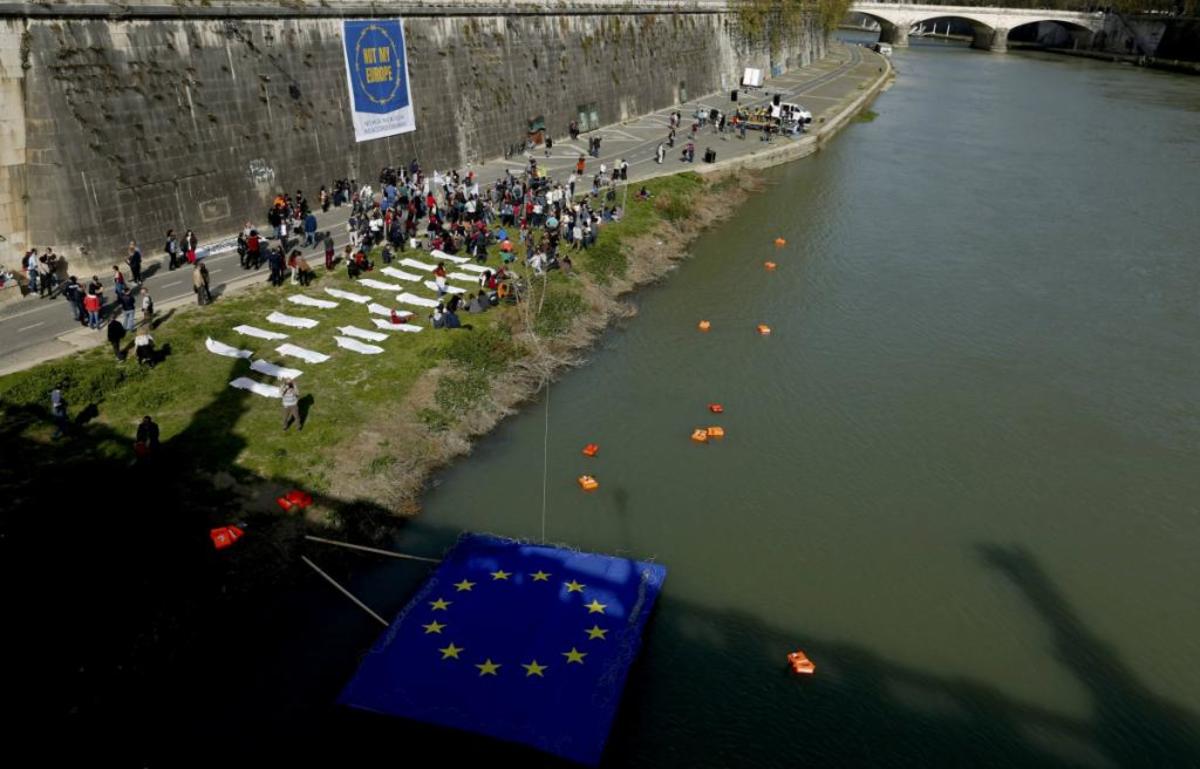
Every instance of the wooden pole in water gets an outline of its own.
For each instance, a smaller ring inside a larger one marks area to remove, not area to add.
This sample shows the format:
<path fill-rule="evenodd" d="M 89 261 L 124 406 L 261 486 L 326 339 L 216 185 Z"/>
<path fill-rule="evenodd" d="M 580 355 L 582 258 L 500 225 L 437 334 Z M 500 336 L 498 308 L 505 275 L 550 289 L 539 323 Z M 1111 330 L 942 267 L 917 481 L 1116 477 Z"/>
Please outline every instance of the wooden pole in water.
<path fill-rule="evenodd" d="M 427 562 L 432 563 L 441 563 L 440 559 L 412 555 L 365 546 L 308 535 L 304 535 L 306 539 L 313 541 L 336 546 L 363 551 L 395 558 Z"/>
<path fill-rule="evenodd" d="M 367 606 L 330 576 L 323 571 L 305 556 L 301 556 L 303 561 L 348 598 L 382 624 L 385 628 L 389 626 L 389 623 Z"/>

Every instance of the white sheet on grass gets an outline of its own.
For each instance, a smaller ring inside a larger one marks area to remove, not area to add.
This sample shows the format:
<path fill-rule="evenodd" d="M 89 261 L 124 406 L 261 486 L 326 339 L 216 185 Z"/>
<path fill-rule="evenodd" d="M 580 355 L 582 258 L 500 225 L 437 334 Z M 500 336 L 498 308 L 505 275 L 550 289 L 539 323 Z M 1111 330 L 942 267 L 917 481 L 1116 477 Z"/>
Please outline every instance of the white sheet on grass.
<path fill-rule="evenodd" d="M 363 354 L 380 354 L 384 352 L 384 348 L 378 346 L 363 343 L 351 338 L 340 336 L 335 336 L 335 342 L 339 347 Z"/>
<path fill-rule="evenodd" d="M 269 385 L 261 383 L 247 377 L 240 377 L 230 382 L 230 386 L 239 389 L 246 390 L 261 396 L 271 398 L 281 398 L 280 387 L 273 385 Z"/>
<path fill-rule="evenodd" d="M 310 363 L 320 363 L 329 360 L 330 356 L 314 351 L 299 347 L 293 344 L 286 343 L 276 348 L 276 352 L 281 354 L 300 358 Z"/>
<path fill-rule="evenodd" d="M 460 287 L 447 284 L 444 289 L 446 293 L 455 294 L 462 294 L 466 290 Z M 438 286 L 436 282 L 431 280 L 432 281 L 425 281 L 424 285 L 431 290 L 436 291 L 438 290 Z"/>
<path fill-rule="evenodd" d="M 372 279 L 360 279 L 357 284 L 372 288 L 390 291 L 403 290 L 403 286 L 399 284 L 380 281 Z"/>
<path fill-rule="evenodd" d="M 429 299 L 405 292 L 396 296 L 396 301 L 405 304 L 410 304 L 416 306 L 434 308 L 439 304 L 436 300 Z"/>
<path fill-rule="evenodd" d="M 456 264 L 463 264 L 468 263 L 471 259 L 452 255 L 450 255 L 439 249 L 434 249 L 430 254 L 431 257 L 438 260 L 442 260 L 452 262 Z"/>
<path fill-rule="evenodd" d="M 427 264 L 411 258 L 405 258 L 399 261 L 399 264 L 422 270 L 426 272 L 432 272 L 436 267 L 435 265 Z"/>
<path fill-rule="evenodd" d="M 362 304 L 372 301 L 372 297 L 332 288 L 324 288 L 325 292 L 332 296 Z"/>
<path fill-rule="evenodd" d="M 465 273 L 461 272 L 448 273 L 448 278 L 463 282 L 468 282 L 478 284 L 481 277 L 481 275 Z"/>
<path fill-rule="evenodd" d="M 369 312 L 386 316 L 390 319 L 393 309 L 373 302 L 368 308 Z M 413 312 L 402 310 L 395 310 L 396 314 L 403 320 L 412 316 Z"/>
<path fill-rule="evenodd" d="M 406 272 L 393 267 L 388 266 L 381 269 L 382 273 L 395 278 L 408 281 L 420 281 L 422 276 L 415 274 Z"/>
<path fill-rule="evenodd" d="M 472 264 L 463 264 L 460 269 L 476 273 L 480 275 L 489 270 L 495 272 L 494 268 Z"/>
<path fill-rule="evenodd" d="M 266 319 L 270 322 L 297 328 L 312 328 L 320 324 L 317 320 L 287 315 L 276 311 L 271 313 Z"/>
<path fill-rule="evenodd" d="M 250 366 L 251 370 L 277 378 L 287 378 L 294 379 L 302 375 L 304 371 L 278 366 L 267 361 L 260 359 L 252 362 Z"/>
<path fill-rule="evenodd" d="M 247 325 L 241 325 L 234 327 L 234 331 L 240 334 L 253 337 L 270 340 L 279 340 L 286 339 L 289 335 L 258 328 Z"/>
<path fill-rule="evenodd" d="M 372 318 L 374 325 L 382 329 L 414 333 L 422 331 L 423 327 L 407 323 L 395 324 L 385 320 Z"/>
<path fill-rule="evenodd" d="M 385 334 L 352 326 L 342 326 L 337 329 L 346 336 L 375 341 L 383 341 L 389 337 Z"/>
<path fill-rule="evenodd" d="M 253 356 L 253 351 L 240 349 L 228 345 L 215 340 L 210 337 L 206 339 L 206 347 L 210 352 L 227 357 L 236 358 L 249 358 Z"/>
<path fill-rule="evenodd" d="M 326 300 L 319 299 L 300 294 L 294 294 L 288 297 L 288 300 L 297 304 L 324 309 L 330 309 L 338 307 L 338 303 Z"/>

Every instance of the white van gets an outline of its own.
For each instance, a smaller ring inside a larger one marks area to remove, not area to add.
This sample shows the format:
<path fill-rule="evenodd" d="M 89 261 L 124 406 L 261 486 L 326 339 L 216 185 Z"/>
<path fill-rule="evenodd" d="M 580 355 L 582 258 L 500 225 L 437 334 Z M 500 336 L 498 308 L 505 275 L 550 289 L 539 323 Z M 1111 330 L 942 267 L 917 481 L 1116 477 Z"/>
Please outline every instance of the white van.
<path fill-rule="evenodd" d="M 893 52 L 892 45 L 885 43 L 875 43 L 872 48 L 876 52 L 885 56 L 891 56 Z"/>
<path fill-rule="evenodd" d="M 810 124 L 813 120 L 811 112 L 807 110 L 800 105 L 792 103 L 782 103 L 780 106 L 780 117 L 783 122 L 791 122 L 796 124 L 801 127 Z"/>

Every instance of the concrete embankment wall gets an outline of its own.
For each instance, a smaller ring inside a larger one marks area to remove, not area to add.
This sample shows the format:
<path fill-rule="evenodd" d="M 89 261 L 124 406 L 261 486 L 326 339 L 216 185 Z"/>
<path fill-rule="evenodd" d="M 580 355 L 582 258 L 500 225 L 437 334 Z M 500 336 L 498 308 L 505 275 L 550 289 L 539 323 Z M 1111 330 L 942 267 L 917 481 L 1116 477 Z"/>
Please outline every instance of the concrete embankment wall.
<path fill-rule="evenodd" d="M 303 189 L 312 201 L 320 185 L 342 175 L 373 183 L 380 168 L 419 158 L 426 168 L 460 167 L 493 156 L 524 137 L 532 118 L 542 116 L 553 135 L 560 138 L 581 107 L 595 110 L 602 125 L 736 85 L 745 66 L 779 72 L 809 63 L 824 54 L 825 37 L 814 15 L 784 33 L 773 51 L 764 37 L 744 28 L 725 0 L 568 0 L 564 2 L 430 2 L 366 3 L 338 0 L 271 4 L 134 0 L 115 5 L 81 0 L 70 4 L 0 4 L 0 263 L 12 267 L 26 248 L 52 245 L 76 264 L 103 265 L 114 262 L 132 237 L 156 254 L 167 228 L 194 228 L 203 238 L 234 232 L 249 217 L 261 223 L 268 200 L 277 191 Z M 417 131 L 372 142 L 355 143 L 348 107 L 341 38 L 341 19 L 396 15 L 404 18 Z"/>

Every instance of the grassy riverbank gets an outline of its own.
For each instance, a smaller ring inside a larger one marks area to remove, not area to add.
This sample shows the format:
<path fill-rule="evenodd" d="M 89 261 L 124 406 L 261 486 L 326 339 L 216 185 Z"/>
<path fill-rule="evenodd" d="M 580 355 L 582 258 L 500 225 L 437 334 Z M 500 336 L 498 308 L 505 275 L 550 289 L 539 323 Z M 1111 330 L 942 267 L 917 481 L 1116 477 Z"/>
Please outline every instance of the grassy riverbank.
<path fill-rule="evenodd" d="M 335 310 L 313 310 L 285 301 L 295 291 L 321 297 L 325 286 L 373 293 L 355 286 L 340 269 L 328 274 L 319 266 L 312 288 L 262 286 L 204 307 L 180 308 L 162 315 L 153 336 L 169 353 L 155 369 L 139 367 L 132 358 L 119 365 L 107 346 L 0 378 L 0 402 L 9 435 L 40 444 L 66 465 L 97 460 L 128 460 L 137 423 L 147 413 L 160 424 L 164 443 L 172 442 L 187 458 L 176 468 L 241 490 L 247 504 L 271 499 L 261 488 L 300 478 L 309 490 L 343 499 L 365 500 L 409 513 L 429 470 L 468 450 L 470 438 L 487 430 L 561 367 L 577 361 L 576 354 L 613 318 L 626 311 L 617 299 L 637 284 L 660 277 L 683 252 L 681 245 L 720 210 L 729 210 L 741 197 L 741 185 L 731 178 L 716 182 L 687 173 L 647 182 L 652 199 L 642 202 L 630 191 L 624 220 L 604 226 L 594 249 L 572 253 L 577 269 L 570 275 L 555 271 L 543 279 L 520 267 L 531 288 L 527 303 L 463 318 L 474 330 L 397 334 L 381 343 L 387 352 L 370 357 L 336 349 L 331 341 L 338 325 L 371 327 L 365 307 L 344 300 Z M 229 380 L 249 373 L 249 362 L 212 355 L 203 345 L 208 337 L 256 351 L 256 356 L 304 370 L 298 381 L 308 422 L 303 432 L 281 430 L 279 402 L 229 388 Z M 320 319 L 317 329 L 287 329 L 290 343 L 335 354 L 324 364 L 306 364 L 274 354 L 275 342 L 237 336 L 231 329 L 242 323 L 266 327 L 265 317 L 274 310 Z M 78 427 L 70 438 L 54 442 L 47 412 L 48 393 L 60 383 Z"/>

